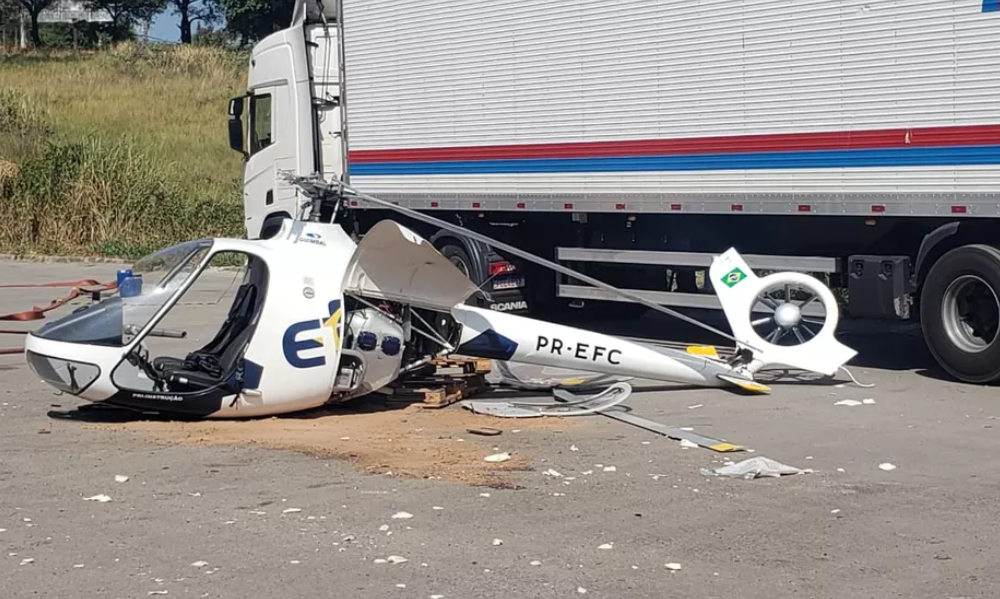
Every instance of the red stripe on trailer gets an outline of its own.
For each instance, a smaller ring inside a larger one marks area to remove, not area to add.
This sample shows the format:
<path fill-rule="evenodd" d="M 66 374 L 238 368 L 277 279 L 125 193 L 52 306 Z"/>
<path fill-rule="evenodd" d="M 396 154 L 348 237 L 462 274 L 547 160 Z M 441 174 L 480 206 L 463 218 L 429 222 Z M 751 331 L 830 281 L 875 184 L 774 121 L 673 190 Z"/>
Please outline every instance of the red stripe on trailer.
<path fill-rule="evenodd" d="M 574 204 L 570 203 L 565 203 L 563 207 L 566 210 L 573 210 L 574 206 Z"/>
<path fill-rule="evenodd" d="M 731 211 L 738 212 L 742 212 L 743 210 L 743 205 L 741 204 L 735 204 L 731 205 Z"/>
<path fill-rule="evenodd" d="M 617 203 L 619 204 L 615 204 L 615 209 L 618 210 L 625 210 L 626 206 L 626 205 L 622 203 Z"/>
<path fill-rule="evenodd" d="M 670 208 L 672 212 L 673 211 L 681 211 L 682 209 L 682 205 L 680 204 L 671 204 Z"/>
<path fill-rule="evenodd" d="M 884 213 L 886 209 L 884 205 L 872 205 L 870 210 L 874 213 Z"/>
<path fill-rule="evenodd" d="M 809 205 L 798 205 L 798 212 L 811 212 L 812 207 Z"/>
<path fill-rule="evenodd" d="M 1000 125 L 976 125 L 971 126 L 883 129 L 877 130 L 705 137 L 693 138 L 655 139 L 603 142 L 577 142 L 546 144 L 519 144 L 515 145 L 356 150 L 349 153 L 351 163 L 423 162 L 518 159 L 550 159 L 680 155 L 868 149 L 969 146 L 993 145 L 1000 139 Z"/>
<path fill-rule="evenodd" d="M 951 213 L 956 214 L 967 214 L 967 206 L 961 205 L 952 205 L 951 208 Z"/>

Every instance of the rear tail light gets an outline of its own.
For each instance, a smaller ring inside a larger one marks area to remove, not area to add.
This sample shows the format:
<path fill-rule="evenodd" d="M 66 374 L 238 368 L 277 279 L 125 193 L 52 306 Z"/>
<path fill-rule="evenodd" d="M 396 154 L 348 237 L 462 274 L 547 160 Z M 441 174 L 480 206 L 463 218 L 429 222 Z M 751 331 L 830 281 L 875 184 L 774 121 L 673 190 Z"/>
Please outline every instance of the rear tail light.
<path fill-rule="evenodd" d="M 489 263 L 489 277 L 516 272 L 516 267 L 510 263 L 505 261 L 503 262 L 493 262 Z"/>

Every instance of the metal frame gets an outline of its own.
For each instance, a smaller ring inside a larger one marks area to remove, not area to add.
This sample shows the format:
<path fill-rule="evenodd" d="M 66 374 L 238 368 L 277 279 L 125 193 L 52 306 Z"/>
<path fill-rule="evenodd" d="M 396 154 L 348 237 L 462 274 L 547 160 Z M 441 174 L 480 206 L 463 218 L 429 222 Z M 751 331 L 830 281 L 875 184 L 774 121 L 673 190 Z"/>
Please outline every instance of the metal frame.
<path fill-rule="evenodd" d="M 556 262 L 578 262 L 696 267 L 709 268 L 714 255 L 707 253 L 629 250 L 579 248 L 573 247 L 556 247 Z M 840 261 L 834 258 L 820 257 L 801 257 L 770 255 L 747 255 L 743 257 L 752 268 L 759 270 L 792 271 L 808 273 L 838 273 L 843 271 Z M 626 290 L 656 304 L 685 308 L 712 309 L 721 310 L 721 304 L 715 295 L 707 294 L 628 289 Z M 565 277 L 559 276 L 556 283 L 556 297 L 575 299 L 610 301 L 634 303 L 618 295 L 595 287 L 565 283 Z M 802 311 L 804 316 L 823 317 L 827 313 L 821 304 L 811 304 Z M 764 314 L 773 313 L 772 309 L 760 306 L 754 311 Z"/>

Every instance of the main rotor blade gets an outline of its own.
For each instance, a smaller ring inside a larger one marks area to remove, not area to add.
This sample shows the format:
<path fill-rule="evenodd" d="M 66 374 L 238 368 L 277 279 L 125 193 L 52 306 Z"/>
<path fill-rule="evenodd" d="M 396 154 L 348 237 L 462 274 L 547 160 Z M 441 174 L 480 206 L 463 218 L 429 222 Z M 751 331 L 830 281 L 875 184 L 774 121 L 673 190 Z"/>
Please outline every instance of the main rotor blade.
<path fill-rule="evenodd" d="M 456 225 L 392 203 L 358 191 L 345 184 L 342 189 L 359 198 L 384 207 L 423 222 L 434 225 L 450 232 L 476 240 L 489 246 L 503 250 L 530 262 L 535 263 L 565 275 L 619 295 L 659 312 L 679 319 L 721 336 L 729 340 L 746 345 L 731 335 L 695 319 L 593 278 L 525 251 Z"/>

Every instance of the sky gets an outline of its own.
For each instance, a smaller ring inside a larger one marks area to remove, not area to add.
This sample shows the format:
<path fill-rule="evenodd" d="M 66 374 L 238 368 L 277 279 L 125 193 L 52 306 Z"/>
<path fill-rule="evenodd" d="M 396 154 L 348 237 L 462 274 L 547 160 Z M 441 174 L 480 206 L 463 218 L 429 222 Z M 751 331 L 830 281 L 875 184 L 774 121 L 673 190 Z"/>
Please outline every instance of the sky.
<path fill-rule="evenodd" d="M 149 34 L 151 39 L 159 41 L 172 42 L 176 43 L 180 41 L 179 17 L 173 13 L 173 9 L 168 9 L 156 16 L 152 22 Z M 221 26 L 221 21 L 216 27 Z M 194 29 L 197 30 L 197 22 Z"/>
<path fill-rule="evenodd" d="M 175 42 L 179 42 L 180 38 L 179 23 L 179 19 L 170 9 L 156 16 L 153 21 L 149 31 L 150 38 L 162 41 Z"/>

